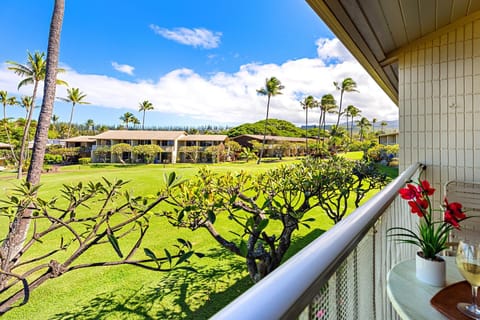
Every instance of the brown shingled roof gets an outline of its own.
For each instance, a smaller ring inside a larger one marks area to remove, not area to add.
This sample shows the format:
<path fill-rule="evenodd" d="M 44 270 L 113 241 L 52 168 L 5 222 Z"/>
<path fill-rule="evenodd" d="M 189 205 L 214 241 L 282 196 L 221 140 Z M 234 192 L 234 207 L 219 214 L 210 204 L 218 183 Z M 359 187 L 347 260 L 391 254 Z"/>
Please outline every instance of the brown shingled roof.
<path fill-rule="evenodd" d="M 66 139 L 63 139 L 63 141 L 68 142 L 94 142 L 96 141 L 96 137 L 94 136 L 79 136 L 70 138 Z"/>
<path fill-rule="evenodd" d="M 182 137 L 178 140 L 183 141 L 224 141 L 229 137 L 226 135 L 189 135 L 187 136 Z"/>
<path fill-rule="evenodd" d="M 136 130 L 110 130 L 95 136 L 95 139 L 99 139 L 126 140 L 174 140 L 186 134 L 184 131 L 158 131 Z"/>

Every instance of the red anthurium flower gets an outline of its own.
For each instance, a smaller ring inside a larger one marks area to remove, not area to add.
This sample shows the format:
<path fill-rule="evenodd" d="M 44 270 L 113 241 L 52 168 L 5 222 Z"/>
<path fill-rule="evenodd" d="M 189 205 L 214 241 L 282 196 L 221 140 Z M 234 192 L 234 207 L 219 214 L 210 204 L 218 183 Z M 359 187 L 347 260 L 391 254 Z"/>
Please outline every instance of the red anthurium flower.
<path fill-rule="evenodd" d="M 460 228 L 458 221 L 450 212 L 446 211 L 444 214 L 444 221 L 450 224 L 457 229 L 461 229 Z"/>
<path fill-rule="evenodd" d="M 424 211 L 428 206 L 428 202 L 425 200 L 419 200 L 415 201 L 408 201 L 408 205 L 409 204 L 411 209 L 411 213 L 416 214 L 420 217 L 423 217 L 424 215 Z M 425 203 L 422 201 L 427 202 L 426 206 L 425 208 Z"/>
<path fill-rule="evenodd" d="M 435 191 L 435 189 L 431 187 L 428 181 L 426 180 L 422 180 L 421 183 L 421 187 L 425 193 L 429 196 L 433 195 Z"/>
<path fill-rule="evenodd" d="M 464 219 L 466 216 L 464 212 L 462 210 L 462 206 L 460 203 L 456 202 L 449 203 L 445 197 L 444 201 L 445 209 L 445 214 L 447 214 L 447 213 L 451 215 L 456 219 L 458 220 L 460 219 Z"/>
<path fill-rule="evenodd" d="M 455 228 L 460 230 L 460 223 L 467 218 L 461 204 L 457 202 L 449 203 L 445 197 L 442 207 L 443 209 L 443 220 L 439 221 L 435 221 L 434 210 L 432 206 L 431 197 L 435 191 L 427 180 L 418 180 L 407 185 L 399 191 L 399 195 L 406 200 L 410 208 L 411 213 L 418 215 L 419 219 L 418 228 L 419 234 L 407 234 L 402 231 L 410 230 L 404 227 L 393 227 L 387 231 L 400 232 L 394 235 L 402 238 L 398 239 L 401 242 L 414 244 L 418 246 L 426 259 L 434 259 L 447 245 L 449 232 Z"/>
<path fill-rule="evenodd" d="M 412 200 L 417 197 L 421 195 L 420 194 L 418 191 L 417 187 L 411 184 L 407 184 L 407 187 L 399 190 L 399 193 L 402 198 L 406 200 Z"/>

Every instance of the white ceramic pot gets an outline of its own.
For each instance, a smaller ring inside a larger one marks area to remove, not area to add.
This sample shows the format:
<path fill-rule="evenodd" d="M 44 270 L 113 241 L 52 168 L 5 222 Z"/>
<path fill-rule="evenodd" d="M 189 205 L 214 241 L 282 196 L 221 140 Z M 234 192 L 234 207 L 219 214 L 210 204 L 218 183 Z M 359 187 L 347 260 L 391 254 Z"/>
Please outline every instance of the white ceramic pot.
<path fill-rule="evenodd" d="M 446 278 L 446 265 L 445 260 L 439 257 L 435 260 L 424 259 L 421 252 L 417 252 L 416 257 L 416 275 L 417 279 L 421 281 L 430 285 L 440 287 L 445 286 Z"/>

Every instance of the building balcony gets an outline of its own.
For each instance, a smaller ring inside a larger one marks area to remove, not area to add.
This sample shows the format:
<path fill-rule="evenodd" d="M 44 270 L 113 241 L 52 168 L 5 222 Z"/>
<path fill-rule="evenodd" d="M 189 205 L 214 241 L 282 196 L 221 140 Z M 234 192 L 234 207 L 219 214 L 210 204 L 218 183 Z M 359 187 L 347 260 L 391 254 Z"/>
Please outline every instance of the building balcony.
<path fill-rule="evenodd" d="M 414 257 L 415 246 L 395 243 L 386 237 L 387 229 L 393 226 L 410 227 L 416 223 L 414 215 L 404 213 L 409 212 L 405 201 L 398 198 L 398 190 L 404 186 L 406 181 L 419 174 L 422 166 L 416 164 L 411 166 L 396 179 L 350 215 L 287 261 L 276 270 L 216 314 L 213 319 L 396 319 L 397 316 L 387 297 L 386 281 L 388 271 L 400 261 Z"/>

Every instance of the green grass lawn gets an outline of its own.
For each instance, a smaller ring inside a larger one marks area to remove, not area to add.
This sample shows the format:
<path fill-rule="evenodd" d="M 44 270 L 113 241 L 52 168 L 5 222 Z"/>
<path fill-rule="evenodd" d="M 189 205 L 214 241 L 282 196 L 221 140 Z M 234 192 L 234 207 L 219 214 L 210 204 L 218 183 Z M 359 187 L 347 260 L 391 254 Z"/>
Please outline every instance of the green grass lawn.
<path fill-rule="evenodd" d="M 204 258 L 191 258 L 191 264 L 198 272 L 175 271 L 168 273 L 159 273 L 128 266 L 110 267 L 100 267 L 70 272 L 56 279 L 50 280 L 32 293 L 30 302 L 25 306 L 16 308 L 2 317 L 6 319 L 182 319 L 205 319 L 210 317 L 252 285 L 243 260 L 229 253 L 216 244 L 206 230 L 192 231 L 174 228 L 163 218 L 153 219 L 149 232 L 142 246 L 159 252 L 175 243 L 176 237 L 190 240 L 194 245 L 194 250 L 207 254 Z M 175 171 L 180 175 L 187 178 L 193 176 L 202 165 L 176 164 L 178 165 L 144 165 L 126 166 L 110 165 L 62 167 L 57 173 L 49 173 L 42 176 L 40 196 L 47 198 L 57 195 L 58 191 L 62 184 L 105 178 L 110 179 L 118 178 L 130 181 L 126 188 L 136 194 L 154 194 L 163 186 L 163 174 Z M 331 221 L 318 210 L 310 214 L 316 217 L 316 222 L 310 223 L 311 229 L 303 227 L 295 234 L 294 241 L 287 256 L 292 255 L 327 230 L 332 227 Z M 285 164 L 294 162 L 299 160 L 292 159 L 280 161 L 267 161 L 257 166 L 253 161 L 246 163 L 227 163 L 208 165 L 215 172 L 243 170 L 255 174 Z M 10 188 L 18 183 L 13 173 L 0 173 L 0 198 Z M 106 245 L 89 254 L 88 259 L 102 259 L 106 257 L 116 257 L 111 245 Z M 0 232 L 6 234 L 8 223 L 4 218 L 0 222 Z M 227 230 L 222 224 L 226 220 L 219 216 L 216 226 L 221 231 Z"/>

